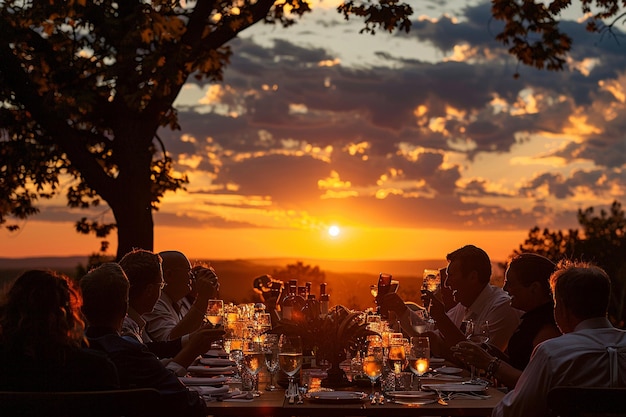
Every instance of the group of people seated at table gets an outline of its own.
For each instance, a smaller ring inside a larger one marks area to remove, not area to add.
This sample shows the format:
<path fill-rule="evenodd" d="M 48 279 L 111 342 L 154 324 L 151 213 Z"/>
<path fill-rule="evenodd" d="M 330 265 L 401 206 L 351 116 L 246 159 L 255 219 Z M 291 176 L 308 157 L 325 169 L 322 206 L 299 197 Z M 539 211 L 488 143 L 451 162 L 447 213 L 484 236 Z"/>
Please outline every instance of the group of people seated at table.
<path fill-rule="evenodd" d="M 127 254 L 117 263 L 106 263 L 90 271 L 75 284 L 66 276 L 49 271 L 31 270 L 17 278 L 0 304 L 0 391 L 68 391 L 140 388 L 156 388 L 174 404 L 180 415 L 205 416 L 204 403 L 196 393 L 188 390 L 178 379 L 198 355 L 209 350 L 213 342 L 223 336 L 223 330 L 203 325 L 203 319 L 209 300 L 217 295 L 219 284 L 215 271 L 209 267 L 193 267 L 185 255 L 174 250 L 159 253 L 138 249 Z M 449 309 L 434 293 L 424 293 L 436 326 L 428 332 L 433 353 L 454 362 L 477 366 L 510 390 L 493 412 L 494 416 L 547 416 L 546 394 L 554 386 L 626 386 L 626 332 L 613 327 L 606 316 L 611 289 L 610 280 L 604 270 L 592 264 L 570 261 L 557 264 L 537 254 L 520 254 L 508 264 L 503 288 L 491 285 L 491 262 L 484 250 L 472 245 L 467 245 L 447 255 L 448 264 L 443 285 L 452 292 L 456 304 Z M 413 335 L 416 312 L 394 292 L 380 299 L 381 310 L 393 312 L 407 334 Z M 470 319 L 476 322 L 489 322 L 490 343 L 482 345 L 467 341 L 461 326 Z"/>
<path fill-rule="evenodd" d="M 188 389 L 177 377 L 187 374 L 186 369 L 199 355 L 208 351 L 212 343 L 223 336 L 224 330 L 203 326 L 203 319 L 208 300 L 217 294 L 219 284 L 214 269 L 201 267 L 191 275 L 191 265 L 183 253 L 171 251 L 158 254 L 143 250 L 132 250 L 119 263 L 109 262 L 91 270 L 79 280 L 79 287 L 68 277 L 51 271 L 33 270 L 23 273 L 13 284 L 0 308 L 0 391 L 83 391 L 140 388 L 155 388 L 161 393 L 163 404 L 183 416 L 206 416 L 205 403 L 197 393 Z M 152 327 L 154 340 L 144 331 L 149 313 L 167 329 Z M 188 292 L 195 294 L 185 311 L 177 305 Z"/>
<path fill-rule="evenodd" d="M 455 362 L 475 366 L 486 371 L 486 376 L 508 387 L 509 391 L 493 411 L 492 416 L 549 416 L 547 395 L 551 388 L 558 386 L 626 387 L 626 331 L 615 328 L 607 318 L 611 287 L 610 279 L 604 270 L 590 263 L 568 260 L 562 261 L 557 265 L 541 255 L 526 253 L 512 259 L 505 273 L 504 288 L 490 285 L 491 262 L 484 250 L 472 245 L 467 245 L 447 255 L 447 277 L 443 284 L 451 291 L 457 304 L 448 310 L 436 294 L 424 290 L 425 302 L 430 303 L 430 313 L 437 327 L 428 333 L 433 353 Z M 414 335 L 415 312 L 395 293 L 388 293 L 380 302 L 381 310 L 393 312 L 406 333 Z M 488 322 L 490 335 L 489 344 L 479 344 L 468 341 L 461 327 L 469 320 L 476 322 Z"/>

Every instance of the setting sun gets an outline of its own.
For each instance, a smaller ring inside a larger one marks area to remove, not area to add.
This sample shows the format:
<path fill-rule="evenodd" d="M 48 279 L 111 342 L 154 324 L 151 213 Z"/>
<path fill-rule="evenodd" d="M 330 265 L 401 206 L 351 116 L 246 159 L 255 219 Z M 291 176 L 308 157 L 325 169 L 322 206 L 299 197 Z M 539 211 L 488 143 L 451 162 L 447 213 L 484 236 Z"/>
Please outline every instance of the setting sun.
<path fill-rule="evenodd" d="M 328 230 L 328 234 L 333 237 L 337 237 L 340 233 L 340 229 L 338 226 L 334 225 L 331 225 Z"/>

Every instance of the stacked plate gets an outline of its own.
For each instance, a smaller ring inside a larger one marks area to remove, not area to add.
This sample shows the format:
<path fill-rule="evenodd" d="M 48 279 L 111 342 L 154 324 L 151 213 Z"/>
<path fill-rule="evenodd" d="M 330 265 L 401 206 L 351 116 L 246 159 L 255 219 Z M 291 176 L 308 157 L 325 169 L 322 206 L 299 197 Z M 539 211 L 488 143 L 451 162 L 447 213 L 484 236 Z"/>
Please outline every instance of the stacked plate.
<path fill-rule="evenodd" d="M 214 366 L 192 365 L 187 368 L 189 373 L 194 376 L 200 376 L 223 375 L 229 375 L 234 374 L 237 370 L 237 366 L 222 366 L 218 367 Z"/>
<path fill-rule="evenodd" d="M 435 403 L 437 400 L 437 396 L 434 392 L 416 391 L 393 391 L 386 394 L 393 400 L 393 402 L 398 404 L 415 405 L 421 405 Z"/>

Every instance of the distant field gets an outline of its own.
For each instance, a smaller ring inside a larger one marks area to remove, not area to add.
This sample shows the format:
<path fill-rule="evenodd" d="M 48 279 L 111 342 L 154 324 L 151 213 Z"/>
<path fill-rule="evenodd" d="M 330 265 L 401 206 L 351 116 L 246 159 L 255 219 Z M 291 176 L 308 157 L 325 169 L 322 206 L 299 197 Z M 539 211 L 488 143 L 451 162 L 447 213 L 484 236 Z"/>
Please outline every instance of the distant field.
<path fill-rule="evenodd" d="M 304 259 L 253 259 L 249 260 L 211 260 L 210 264 L 214 267 L 220 278 L 220 296 L 227 302 L 241 303 L 258 301 L 252 287 L 253 278 L 284 268 L 301 260 L 305 265 L 318 266 L 324 272 L 331 297 L 331 304 L 341 304 L 351 308 L 360 309 L 374 307 L 373 298 L 370 293 L 369 287 L 377 282 L 378 274 L 382 272 L 391 273 L 400 283 L 398 292 L 406 300 L 419 300 L 419 291 L 422 279 L 422 271 L 426 268 L 438 268 L 446 265 L 445 260 L 385 261 L 335 261 Z M 88 258 L 74 257 L 65 258 L 39 258 L 17 259 L 0 258 L 0 293 L 3 293 L 8 283 L 27 269 L 52 269 L 76 278 L 79 265 L 85 266 Z M 503 272 L 494 266 L 494 283 L 501 285 Z M 192 263 L 204 261 L 192 259 Z M 318 288 L 313 290 L 317 294 Z"/>

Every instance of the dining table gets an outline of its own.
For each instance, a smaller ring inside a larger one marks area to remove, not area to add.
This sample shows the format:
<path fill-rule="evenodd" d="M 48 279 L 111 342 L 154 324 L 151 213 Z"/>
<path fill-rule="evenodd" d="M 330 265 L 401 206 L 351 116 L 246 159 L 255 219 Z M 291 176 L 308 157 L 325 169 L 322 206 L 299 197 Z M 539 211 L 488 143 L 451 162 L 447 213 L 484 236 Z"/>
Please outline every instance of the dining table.
<path fill-rule="evenodd" d="M 383 404 L 378 403 L 372 404 L 368 397 L 360 401 L 325 400 L 317 401 L 304 395 L 301 403 L 290 403 L 286 397 L 284 390 L 272 391 L 265 391 L 260 396 L 248 401 L 215 401 L 207 403 L 208 415 L 218 417 L 285 417 L 294 416 L 327 417 L 361 416 L 368 417 L 387 417 L 391 415 L 395 417 L 428 415 L 429 416 L 490 416 L 493 409 L 505 394 L 497 388 L 487 387 L 482 398 L 453 398 L 441 403 L 437 401 L 425 404 L 417 403 L 409 403 L 399 404 L 386 399 Z M 357 391 L 356 387 L 350 390 Z"/>
<path fill-rule="evenodd" d="M 191 368 L 197 375 L 180 379 L 192 389 L 197 382 L 202 385 L 205 380 L 224 383 L 224 389 L 219 388 L 220 384 L 213 388 L 217 394 L 212 396 L 203 391 L 206 402 L 207 416 L 222 417 L 339 417 L 349 416 L 378 417 L 410 417 L 423 415 L 434 416 L 490 416 L 494 408 L 505 395 L 500 389 L 487 385 L 469 385 L 469 374 L 466 369 L 456 368 L 441 360 L 437 363 L 431 358 L 433 369 L 422 377 L 418 384 L 423 390 L 417 390 L 412 378 L 408 391 L 386 392 L 383 398 L 379 393 L 380 387 L 373 388 L 366 378 L 366 384 L 354 383 L 347 387 L 331 389 L 321 387 L 319 391 L 312 390 L 301 394 L 300 401 L 288 400 L 282 387 L 270 392 L 264 389 L 270 380 L 266 372 L 260 372 L 259 395 L 253 396 L 251 392 L 242 391 L 238 388 L 228 387 L 227 382 L 235 369 L 227 359 L 204 359 L 198 364 L 200 369 Z M 373 393 L 379 401 L 370 401 Z M 204 374 L 197 374 L 198 370 L 203 370 Z"/>

